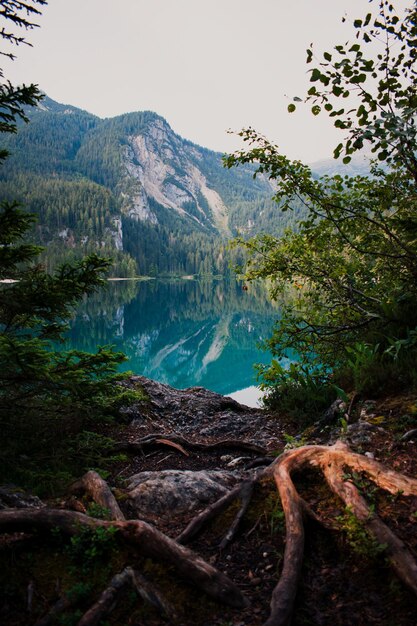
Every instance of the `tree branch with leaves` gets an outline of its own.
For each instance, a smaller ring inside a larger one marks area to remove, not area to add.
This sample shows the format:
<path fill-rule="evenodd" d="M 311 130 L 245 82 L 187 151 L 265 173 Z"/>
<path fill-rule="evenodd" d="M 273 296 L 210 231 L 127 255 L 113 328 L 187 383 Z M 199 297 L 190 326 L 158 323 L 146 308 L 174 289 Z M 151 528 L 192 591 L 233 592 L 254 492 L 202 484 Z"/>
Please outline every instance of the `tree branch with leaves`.
<path fill-rule="evenodd" d="M 369 164 L 369 175 L 348 176 L 341 165 L 340 174 L 318 178 L 302 162 L 289 160 L 278 148 L 250 127 L 239 134 L 248 147 L 225 158 L 226 168 L 248 163 L 256 164 L 256 175 L 266 176 L 275 183 L 277 210 L 288 211 L 301 206 L 302 215 L 293 231 L 287 231 L 282 238 L 264 234 L 248 241 L 238 241 L 248 252 L 246 275 L 247 279 L 266 278 L 270 279 L 272 297 L 282 299 L 282 318 L 277 322 L 273 337 L 266 343 L 276 356 L 282 357 L 287 349 L 295 350 L 304 368 L 315 373 L 327 385 L 335 373 L 344 370 L 352 350 L 368 347 L 380 372 L 370 387 L 383 387 L 384 373 L 388 379 L 395 369 L 395 380 L 398 385 L 410 384 L 417 379 L 412 364 L 415 347 L 413 333 L 417 325 L 417 138 L 415 124 L 417 105 L 416 87 L 417 29 L 417 12 L 414 5 L 399 17 L 390 1 L 373 2 L 374 12 L 354 21 L 356 42 L 336 46 L 317 61 L 311 46 L 307 51 L 307 64 L 316 63 L 309 75 L 312 85 L 304 100 L 314 115 L 326 113 L 346 137 L 334 150 L 335 159 L 343 156 L 343 164 L 349 164 L 353 154 L 368 146 L 378 160 Z M 273 378 L 270 370 L 262 369 L 270 385 Z M 289 104 L 289 112 L 294 114 L 297 104 Z M 401 360 L 398 351 L 392 348 L 401 345 Z M 355 386 L 362 374 L 357 370 Z"/>

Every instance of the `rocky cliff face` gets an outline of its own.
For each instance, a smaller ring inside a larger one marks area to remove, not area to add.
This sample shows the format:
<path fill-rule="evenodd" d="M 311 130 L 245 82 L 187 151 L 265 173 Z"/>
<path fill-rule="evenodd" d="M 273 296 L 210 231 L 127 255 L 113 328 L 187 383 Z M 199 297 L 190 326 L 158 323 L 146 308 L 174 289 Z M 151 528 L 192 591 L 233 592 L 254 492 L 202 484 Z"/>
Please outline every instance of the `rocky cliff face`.
<path fill-rule="evenodd" d="M 7 138 L 7 147 L 11 154 L 0 174 L 0 191 L 3 197 L 19 201 L 29 210 L 37 214 L 39 243 L 48 246 L 48 255 L 54 254 L 58 260 L 68 247 L 74 252 L 96 249 L 103 253 L 136 263 L 141 273 L 155 271 L 184 274 L 222 272 L 228 266 L 222 257 L 223 240 L 239 233 L 250 219 L 253 234 L 273 191 L 268 181 L 260 177 L 254 181 L 252 168 L 246 166 L 232 170 L 224 170 L 220 154 L 196 145 L 176 134 L 163 118 L 152 112 L 134 112 L 103 120 L 77 108 L 57 103 L 46 97 L 38 110 L 29 110 L 30 124 L 21 126 L 16 136 Z"/>
<path fill-rule="evenodd" d="M 127 139 L 127 145 L 124 151 L 124 163 L 126 179 L 132 192 L 124 194 L 124 210 L 131 217 L 154 224 L 158 223 L 157 213 L 149 206 L 152 199 L 159 205 L 193 221 L 200 227 L 218 230 L 221 234 L 230 235 L 228 223 L 228 210 L 219 193 L 209 185 L 205 176 L 195 163 L 203 158 L 197 147 L 191 146 L 174 133 L 166 121 L 156 117 L 142 134 L 130 135 Z"/>

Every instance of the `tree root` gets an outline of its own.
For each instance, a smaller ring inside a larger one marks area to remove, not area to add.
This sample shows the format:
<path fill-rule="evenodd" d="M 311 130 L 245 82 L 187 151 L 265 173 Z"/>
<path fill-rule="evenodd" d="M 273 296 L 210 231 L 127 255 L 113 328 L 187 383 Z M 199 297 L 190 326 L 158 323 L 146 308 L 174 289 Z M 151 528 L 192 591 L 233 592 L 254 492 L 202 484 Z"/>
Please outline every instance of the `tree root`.
<path fill-rule="evenodd" d="M 356 472 L 364 472 L 376 485 L 392 494 L 401 493 L 406 496 L 417 495 L 417 480 L 389 470 L 380 463 L 367 457 L 351 452 L 345 443 L 339 442 L 332 446 L 321 446 L 317 445 L 305 446 L 285 452 L 261 473 L 251 481 L 235 488 L 196 516 L 179 536 L 177 540 L 183 544 L 195 537 L 207 521 L 223 511 L 240 496 L 244 485 L 247 490 L 247 498 L 225 537 L 235 536 L 238 521 L 244 514 L 243 508 L 247 508 L 254 485 L 259 481 L 268 477 L 274 479 L 281 501 L 286 523 L 286 540 L 283 567 L 279 581 L 272 594 L 270 616 L 263 626 L 288 626 L 291 620 L 295 598 L 301 574 L 304 548 L 304 522 L 307 517 L 311 517 L 317 522 L 322 522 L 298 494 L 291 477 L 292 472 L 309 466 L 319 468 L 333 492 L 342 499 L 359 521 L 363 523 L 378 543 L 383 546 L 397 576 L 417 595 L 417 563 L 403 542 L 373 513 L 352 482 L 345 480 L 345 466 Z"/>
<path fill-rule="evenodd" d="M 67 595 L 62 596 L 64 597 L 59 598 L 55 604 L 52 607 L 49 612 L 36 622 L 35 626 L 49 626 L 56 623 L 59 616 L 70 608 L 75 604 L 75 600 L 72 601 Z"/>
<path fill-rule="evenodd" d="M 132 580 L 134 587 L 139 595 L 148 603 L 154 607 L 163 615 L 172 622 L 176 620 L 176 614 L 174 609 L 171 605 L 149 581 L 141 574 L 137 571 L 132 569 L 131 572 Z"/>
<path fill-rule="evenodd" d="M 417 594 L 417 564 L 407 548 L 369 508 L 352 482 L 344 480 L 344 466 L 356 471 L 364 472 L 380 487 L 392 493 L 402 491 L 404 495 L 417 495 L 417 480 L 405 476 L 384 468 L 380 463 L 358 454 L 352 453 L 344 443 L 338 442 L 332 446 L 307 446 L 286 452 L 269 468 L 265 469 L 265 474 L 273 474 L 281 499 L 286 521 L 286 545 L 284 557 L 284 564 L 280 580 L 274 590 L 271 602 L 271 614 L 264 626 L 284 626 L 290 623 L 296 593 L 301 572 L 304 540 L 303 516 L 305 509 L 303 501 L 298 494 L 291 479 L 292 472 L 308 465 L 320 468 L 333 492 L 352 508 L 353 512 L 366 526 L 378 542 L 386 544 L 389 558 L 394 569 L 401 580 L 413 591 Z"/>
<path fill-rule="evenodd" d="M 79 621 L 77 626 L 95 626 L 99 623 L 101 619 L 108 615 L 114 606 L 122 590 L 132 583 L 132 574 L 130 568 L 125 568 L 121 573 L 114 576 L 110 582 L 109 586 L 104 590 L 97 601 L 83 616 Z"/>
<path fill-rule="evenodd" d="M 247 510 L 251 500 L 253 492 L 254 486 L 254 481 L 246 481 L 242 484 L 239 496 L 241 500 L 241 506 L 238 511 L 229 529 L 226 534 L 223 538 L 219 546 L 221 550 L 224 550 L 234 539 L 240 524 Z"/>
<path fill-rule="evenodd" d="M 159 613 L 171 620 L 174 620 L 176 616 L 174 610 L 162 596 L 141 574 L 130 567 L 126 567 L 120 574 L 116 574 L 111 580 L 109 585 L 102 593 L 97 601 L 83 616 L 79 621 L 77 626 L 95 626 L 112 611 L 116 604 L 120 595 L 126 587 L 130 586 L 134 588 L 142 599 L 157 609 Z"/>
<path fill-rule="evenodd" d="M 108 485 L 97 472 L 91 470 L 84 475 L 81 479 L 69 486 L 69 493 L 78 494 L 85 492 L 98 504 L 104 507 L 109 511 L 111 519 L 122 521 L 126 519 Z"/>
<path fill-rule="evenodd" d="M 185 544 L 192 540 L 199 532 L 207 522 L 223 512 L 224 510 L 238 498 L 241 492 L 242 485 L 239 485 L 228 492 L 218 500 L 204 509 L 202 512 L 195 516 L 184 530 L 177 538 L 177 543 Z"/>
<path fill-rule="evenodd" d="M 184 547 L 145 522 L 136 520 L 124 521 L 108 521 L 92 518 L 81 513 L 63 510 L 45 508 L 35 510 L 11 509 L 0 512 L 0 532 L 33 531 L 49 532 L 53 529 L 59 528 L 63 533 L 72 536 L 76 535 L 81 527 L 98 528 L 115 528 L 122 539 L 131 545 L 138 548 L 143 555 L 173 565 L 179 573 L 211 597 L 232 607 L 241 608 L 248 604 L 241 592 L 229 578 L 209 564 L 192 551 Z"/>
<path fill-rule="evenodd" d="M 174 447 L 187 456 L 186 448 L 198 451 L 207 451 L 224 448 L 254 452 L 258 454 L 265 455 L 267 451 L 262 447 L 248 442 L 231 439 L 227 439 L 212 443 L 206 443 L 190 441 L 174 433 L 168 434 L 151 434 L 135 442 L 122 442 L 118 443 L 114 446 L 115 451 L 121 451 L 133 453 L 143 452 L 146 448 L 154 448 L 163 445 Z"/>
<path fill-rule="evenodd" d="M 251 480 L 246 480 L 196 516 L 175 541 L 163 534 L 147 523 L 136 520 L 126 521 L 107 485 L 95 472 L 90 472 L 73 486 L 73 490 L 85 489 L 93 498 L 111 511 L 114 521 L 98 520 L 77 512 L 44 508 L 34 509 L 11 509 L 0 512 L 0 532 L 17 532 L 49 531 L 57 526 L 64 534 L 75 535 L 81 527 L 100 528 L 116 528 L 121 538 L 146 556 L 171 564 L 186 578 L 215 599 L 236 608 L 248 606 L 244 596 L 231 580 L 182 545 L 194 538 L 207 522 L 222 512 L 237 499 L 241 499 L 241 506 L 220 545 L 222 550 L 233 540 L 249 505 L 255 484 L 259 481 L 274 479 L 281 501 L 286 523 L 286 539 L 283 566 L 280 578 L 272 594 L 270 616 L 263 626 L 286 626 L 290 624 L 303 563 L 305 521 L 309 516 L 321 524 L 320 519 L 298 493 L 292 479 L 293 472 L 310 467 L 319 469 L 333 493 L 339 497 L 385 552 L 395 573 L 411 591 L 417 594 L 417 563 L 405 544 L 388 528 L 370 507 L 349 478 L 346 469 L 364 474 L 379 487 L 392 494 L 417 496 L 417 480 L 389 470 L 376 461 L 350 451 L 346 444 L 338 442 L 332 446 L 308 445 L 285 452 Z M 141 596 L 152 602 L 173 621 L 174 611 L 137 572 L 128 567 L 114 578 L 98 600 L 83 617 L 78 626 L 91 626 L 111 608 L 120 591 L 128 581 L 135 586 Z M 133 445 L 158 444 L 161 436 L 153 435 Z M 173 442 L 180 446 L 191 444 L 175 436 Z M 213 444 L 192 444 L 206 448 L 218 447 Z"/>

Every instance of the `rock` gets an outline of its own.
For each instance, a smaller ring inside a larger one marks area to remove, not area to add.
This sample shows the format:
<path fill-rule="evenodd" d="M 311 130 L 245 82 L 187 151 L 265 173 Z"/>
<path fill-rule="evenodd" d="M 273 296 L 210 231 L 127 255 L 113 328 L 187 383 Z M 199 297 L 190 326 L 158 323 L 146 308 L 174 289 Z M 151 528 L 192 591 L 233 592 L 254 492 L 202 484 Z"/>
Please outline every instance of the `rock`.
<path fill-rule="evenodd" d="M 179 390 L 141 376 L 133 376 L 122 384 L 130 388 L 142 388 L 148 398 L 124 409 L 124 414 L 137 423 L 139 427 L 150 421 L 162 432 L 176 432 L 185 437 L 195 436 L 200 440 L 243 439 L 267 448 L 276 448 L 280 441 L 277 435 L 280 429 L 276 422 L 272 423 L 266 411 L 245 406 L 230 398 L 200 387 Z"/>
<path fill-rule="evenodd" d="M 374 433 L 380 430 L 380 427 L 363 420 L 361 420 L 356 423 L 349 425 L 347 429 L 347 437 L 348 441 L 355 445 L 361 445 L 370 443 L 372 439 Z"/>
<path fill-rule="evenodd" d="M 0 486 L 0 511 L 9 508 L 41 508 L 46 506 L 38 497 L 28 493 L 14 486 Z"/>
<path fill-rule="evenodd" d="M 224 463 L 228 463 L 234 460 L 234 457 L 232 455 L 228 454 L 226 455 L 222 455 L 220 458 L 220 460 Z"/>
<path fill-rule="evenodd" d="M 319 421 L 320 429 L 324 426 L 333 424 L 336 420 L 343 416 L 346 411 L 346 404 L 341 398 L 337 398 L 330 406 L 325 412 L 322 417 Z"/>
<path fill-rule="evenodd" d="M 195 510 L 205 506 L 222 496 L 242 478 L 239 474 L 220 470 L 204 470 L 200 471 L 180 470 L 166 470 L 164 471 L 151 471 L 139 473 L 128 479 L 127 490 L 127 499 L 136 516 L 143 519 L 157 517 L 168 519 L 173 515 Z"/>

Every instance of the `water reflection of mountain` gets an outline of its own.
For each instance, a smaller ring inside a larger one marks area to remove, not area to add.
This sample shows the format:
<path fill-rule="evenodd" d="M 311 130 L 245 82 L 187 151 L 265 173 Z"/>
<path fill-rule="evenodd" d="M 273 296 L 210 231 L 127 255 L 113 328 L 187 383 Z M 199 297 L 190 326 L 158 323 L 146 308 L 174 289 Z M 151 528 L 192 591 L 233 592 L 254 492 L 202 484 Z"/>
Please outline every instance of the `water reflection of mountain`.
<path fill-rule="evenodd" d="M 266 291 L 262 285 L 250 285 L 248 291 L 243 291 L 242 286 L 235 282 L 182 280 L 184 281 L 154 281 L 135 283 L 112 283 L 105 294 L 98 294 L 84 303 L 78 312 L 70 333 L 71 345 L 87 350 L 93 350 L 97 344 L 101 345 L 111 343 L 124 351 L 130 359 L 125 368 L 180 388 L 199 385 L 227 394 L 254 383 L 253 363 L 267 361 L 269 357 L 257 348 L 258 343 L 269 336 L 277 312 L 270 304 Z"/>

